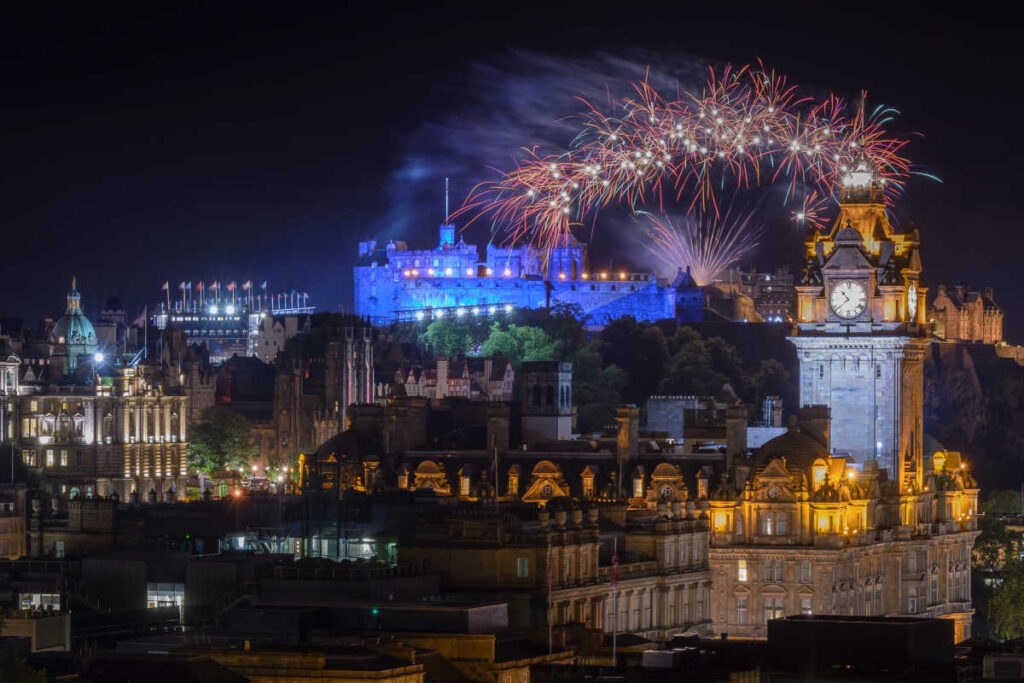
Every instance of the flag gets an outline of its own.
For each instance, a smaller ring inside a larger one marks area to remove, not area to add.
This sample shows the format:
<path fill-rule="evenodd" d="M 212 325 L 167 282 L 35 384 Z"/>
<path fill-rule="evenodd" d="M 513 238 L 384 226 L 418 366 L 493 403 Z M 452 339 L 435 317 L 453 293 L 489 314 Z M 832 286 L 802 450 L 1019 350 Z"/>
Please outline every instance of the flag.
<path fill-rule="evenodd" d="M 161 287 L 162 292 L 163 291 L 169 291 L 169 281 L 165 281 Z"/>
<path fill-rule="evenodd" d="M 235 281 L 231 281 L 226 287 L 228 291 L 234 291 L 237 287 L 237 285 Z"/>
<path fill-rule="evenodd" d="M 261 285 L 261 289 L 262 289 L 265 291 L 267 288 L 267 281 L 263 281 Z"/>
<path fill-rule="evenodd" d="M 244 290 L 248 290 L 252 288 L 252 282 L 250 281 L 245 281 L 247 282 L 243 283 L 242 288 Z"/>
<path fill-rule="evenodd" d="M 148 311 L 148 306 L 146 306 L 141 314 L 133 320 L 133 325 L 139 327 L 145 327 L 147 323 Z"/>
<path fill-rule="evenodd" d="M 619 568 L 619 560 L 617 550 L 614 550 L 612 558 L 612 568 L 611 583 L 612 587 L 617 587 Z"/>
<path fill-rule="evenodd" d="M 204 282 L 200 280 L 196 286 L 197 291 L 202 291 L 204 287 Z"/>
<path fill-rule="evenodd" d="M 183 289 L 183 290 L 187 288 L 186 282 L 182 281 L 179 286 L 179 289 Z"/>
<path fill-rule="evenodd" d="M 215 290 L 218 288 L 218 284 L 215 280 L 208 288 L 210 290 Z"/>
<path fill-rule="evenodd" d="M 190 280 L 186 284 L 186 288 L 189 289 L 193 288 L 192 287 L 192 284 Z"/>

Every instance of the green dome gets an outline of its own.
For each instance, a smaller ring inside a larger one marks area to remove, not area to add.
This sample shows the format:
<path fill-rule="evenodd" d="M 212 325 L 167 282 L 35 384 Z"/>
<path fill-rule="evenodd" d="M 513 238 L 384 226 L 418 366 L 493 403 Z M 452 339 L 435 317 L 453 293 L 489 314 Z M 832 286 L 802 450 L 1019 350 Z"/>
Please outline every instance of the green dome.
<path fill-rule="evenodd" d="M 97 341 L 96 335 L 93 325 L 82 312 L 80 302 L 80 295 L 76 288 L 76 279 L 73 277 L 70 291 L 67 296 L 67 307 L 64 315 L 56 321 L 51 334 L 51 341 L 58 344 L 79 345 L 95 345 Z"/>
<path fill-rule="evenodd" d="M 79 311 L 66 314 L 57 320 L 53 328 L 52 337 L 54 342 L 68 344 L 96 344 L 96 336 L 94 327 L 87 317 Z"/>

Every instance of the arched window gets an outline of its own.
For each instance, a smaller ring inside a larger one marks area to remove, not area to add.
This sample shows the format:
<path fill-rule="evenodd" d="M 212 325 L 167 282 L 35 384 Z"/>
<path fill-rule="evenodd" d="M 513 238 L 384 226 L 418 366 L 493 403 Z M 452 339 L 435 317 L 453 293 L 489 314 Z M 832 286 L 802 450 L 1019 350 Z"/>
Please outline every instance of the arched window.
<path fill-rule="evenodd" d="M 788 534 L 788 514 L 784 512 L 777 513 L 775 522 L 776 524 L 776 535 L 784 536 Z"/>
<path fill-rule="evenodd" d="M 762 520 L 762 535 L 770 536 L 773 534 L 774 524 L 774 516 L 772 512 L 763 513 Z"/>

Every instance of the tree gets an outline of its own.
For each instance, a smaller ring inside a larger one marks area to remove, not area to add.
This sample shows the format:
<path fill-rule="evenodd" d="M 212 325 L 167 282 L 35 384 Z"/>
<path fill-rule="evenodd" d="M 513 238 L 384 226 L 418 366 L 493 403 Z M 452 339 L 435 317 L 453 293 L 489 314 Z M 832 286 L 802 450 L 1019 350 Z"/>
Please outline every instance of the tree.
<path fill-rule="evenodd" d="M 989 607 L 989 615 L 994 625 L 997 635 L 1004 639 L 1018 638 L 1024 636 L 1024 562 L 1018 557 L 1010 557 L 1003 566 L 999 580 L 993 591 Z"/>
<path fill-rule="evenodd" d="M 1022 505 L 1021 496 L 1019 492 L 1012 490 L 993 490 L 981 505 L 981 511 L 987 514 L 1007 514 L 1014 515 L 1021 514 L 1022 510 Z"/>
<path fill-rule="evenodd" d="M 555 360 L 558 354 L 557 344 L 544 330 L 534 326 L 509 324 L 507 329 L 503 329 L 500 323 L 494 322 L 491 327 L 490 334 L 481 346 L 481 353 L 485 356 L 500 354 L 507 356 L 516 364 L 526 361 Z"/>
<path fill-rule="evenodd" d="M 243 416 L 223 406 L 215 406 L 203 412 L 203 421 L 193 426 L 190 432 L 190 438 L 187 448 L 187 457 L 189 466 L 209 476 L 214 472 L 227 469 L 232 470 L 247 467 L 258 452 L 249 423 Z"/>
<path fill-rule="evenodd" d="M 472 329 L 449 319 L 445 318 L 431 321 L 420 339 L 432 347 L 435 356 L 440 355 L 466 355 L 472 346 Z"/>
<path fill-rule="evenodd" d="M 766 359 L 761 362 L 760 366 L 752 378 L 752 383 L 757 393 L 757 398 L 760 400 L 767 396 L 776 395 L 783 396 L 790 380 L 790 373 L 781 363 L 774 359 Z"/>

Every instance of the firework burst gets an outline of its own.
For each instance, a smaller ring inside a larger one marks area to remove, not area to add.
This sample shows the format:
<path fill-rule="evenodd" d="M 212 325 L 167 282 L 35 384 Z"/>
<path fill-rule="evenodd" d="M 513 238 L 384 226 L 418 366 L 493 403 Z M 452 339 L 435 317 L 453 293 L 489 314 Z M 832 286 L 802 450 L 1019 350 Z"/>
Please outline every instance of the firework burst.
<path fill-rule="evenodd" d="M 531 148 L 524 159 L 493 183 L 476 187 L 458 212 L 488 217 L 509 242 L 525 241 L 547 250 L 569 243 L 572 229 L 605 206 L 626 204 L 635 211 L 648 207 L 664 210 L 666 203 L 682 206 L 688 213 L 698 210 L 720 217 L 720 191 L 776 182 L 787 182 L 786 197 L 793 197 L 797 184 L 808 185 L 826 198 L 838 196 L 842 176 L 855 159 L 867 157 L 885 183 L 888 199 L 900 192 L 910 164 L 901 154 L 907 140 L 889 136 L 883 128 L 893 111 L 881 108 L 869 115 L 832 95 L 819 102 L 799 95 L 795 86 L 759 65 L 712 70 L 702 91 L 666 100 L 646 81 L 634 84 L 635 95 L 615 102 L 607 115 L 588 103 L 578 135 L 563 155 L 543 155 Z"/>
<path fill-rule="evenodd" d="M 688 269 L 695 283 L 701 287 L 715 282 L 721 273 L 738 262 L 757 246 L 760 230 L 751 222 L 757 210 L 737 212 L 731 207 L 722 213 L 704 213 L 698 216 L 687 215 L 676 221 L 646 212 L 641 212 L 646 248 L 670 269 L 681 268 Z"/>

